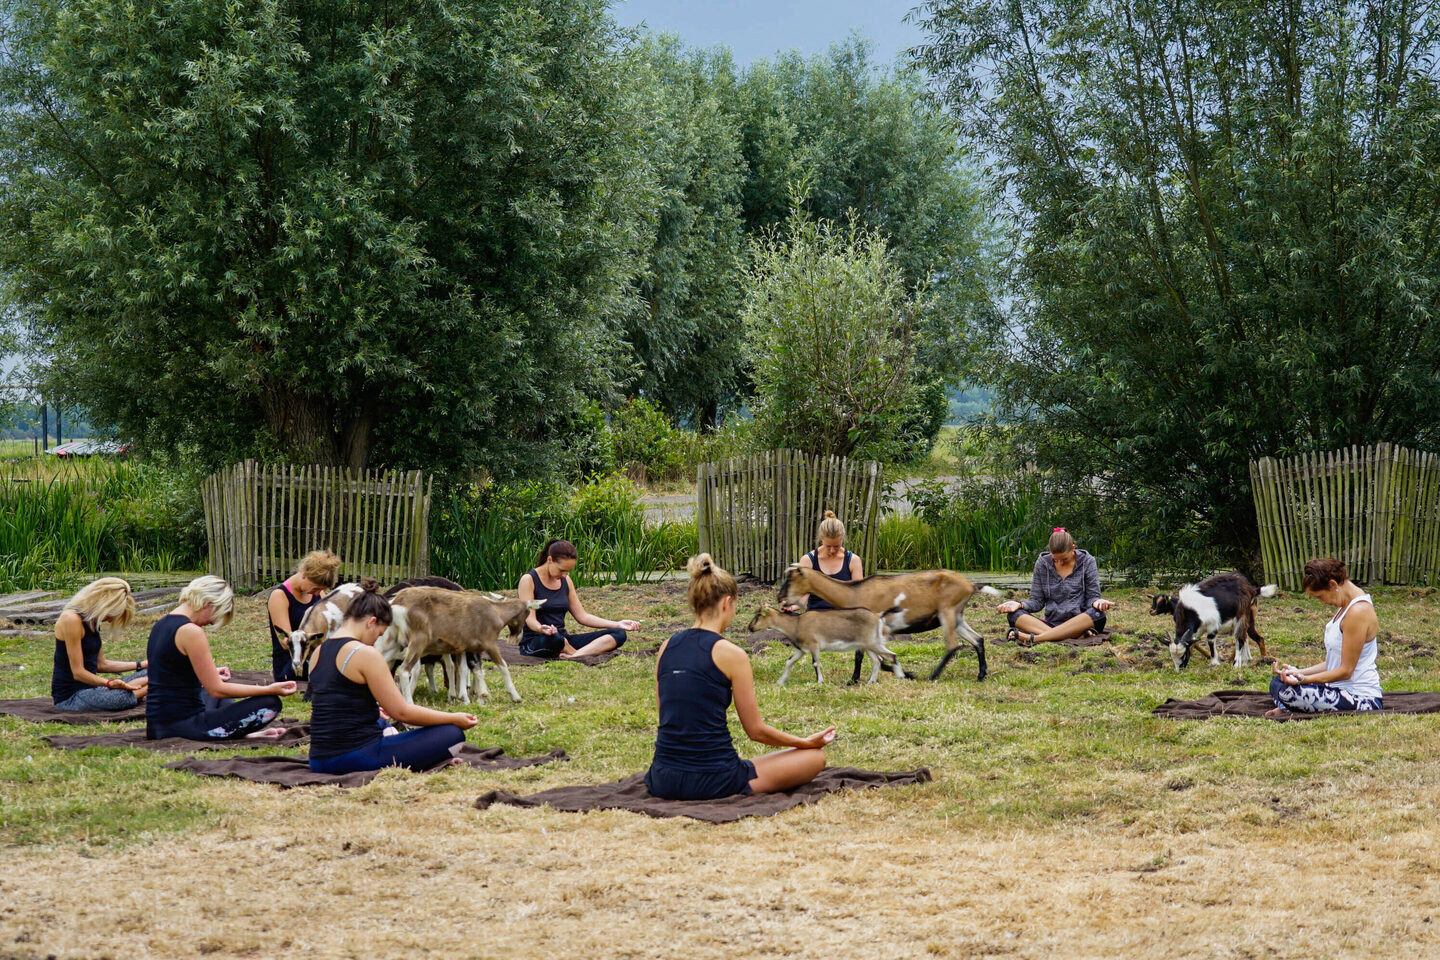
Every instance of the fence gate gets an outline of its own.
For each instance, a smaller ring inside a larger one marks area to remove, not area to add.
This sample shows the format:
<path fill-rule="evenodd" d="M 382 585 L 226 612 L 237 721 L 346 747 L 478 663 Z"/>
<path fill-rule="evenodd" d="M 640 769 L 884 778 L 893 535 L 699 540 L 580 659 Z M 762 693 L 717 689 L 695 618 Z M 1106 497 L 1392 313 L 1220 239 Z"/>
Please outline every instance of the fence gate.
<path fill-rule="evenodd" d="M 1344 561 L 1356 583 L 1435 584 L 1440 580 L 1440 457 L 1381 442 L 1376 446 L 1302 455 L 1282 460 L 1268 457 L 1249 463 L 1266 579 L 1298 591 L 1306 560 L 1329 555 Z"/>
<path fill-rule="evenodd" d="M 719 564 L 734 573 L 748 573 L 766 581 L 776 581 L 785 568 L 815 546 L 816 529 L 825 510 L 832 510 L 845 523 L 850 547 L 868 560 L 874 556 L 882 489 L 881 465 L 874 461 L 852 461 L 842 457 L 813 457 L 795 450 L 780 449 L 700 465 L 697 472 L 697 525 L 700 551 L 711 553 Z"/>
<path fill-rule="evenodd" d="M 235 464 L 208 477 L 202 489 L 209 546 L 209 571 L 226 579 L 238 590 L 251 590 L 278 582 L 293 572 L 302 556 L 314 549 L 331 548 L 341 557 L 344 577 L 372 576 L 384 583 L 428 574 L 428 518 L 432 483 L 418 471 L 358 471 L 337 467 L 270 465 L 250 461 Z"/>

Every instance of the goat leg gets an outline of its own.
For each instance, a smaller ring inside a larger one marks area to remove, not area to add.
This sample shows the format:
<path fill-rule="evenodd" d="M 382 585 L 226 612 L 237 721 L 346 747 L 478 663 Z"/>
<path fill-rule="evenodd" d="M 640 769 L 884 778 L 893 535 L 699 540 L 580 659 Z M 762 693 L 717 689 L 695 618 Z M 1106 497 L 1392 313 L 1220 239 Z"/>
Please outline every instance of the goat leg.
<path fill-rule="evenodd" d="M 812 664 L 814 669 L 817 684 L 823 684 L 823 680 L 818 656 L 819 648 L 811 649 Z"/>
<path fill-rule="evenodd" d="M 853 674 L 849 682 L 852 685 L 858 684 L 865 652 L 858 649 L 855 653 Z"/>
<path fill-rule="evenodd" d="M 804 651 L 800 649 L 796 650 L 789 659 L 786 664 L 779 679 L 777 680 L 777 684 L 782 686 L 787 682 L 792 666 L 804 655 Z"/>
<path fill-rule="evenodd" d="M 508 667 L 503 658 L 497 654 L 492 657 L 496 663 L 503 679 L 505 688 L 514 703 L 520 702 L 521 698 L 513 683 Z"/>

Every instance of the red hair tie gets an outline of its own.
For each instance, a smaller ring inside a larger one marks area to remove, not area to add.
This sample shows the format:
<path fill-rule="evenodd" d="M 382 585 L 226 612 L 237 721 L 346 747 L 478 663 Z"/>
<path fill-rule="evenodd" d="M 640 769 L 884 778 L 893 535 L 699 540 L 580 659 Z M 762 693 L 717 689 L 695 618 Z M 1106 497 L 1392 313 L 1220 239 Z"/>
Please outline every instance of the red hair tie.
<path fill-rule="evenodd" d="M 1066 532 L 1064 527 L 1058 527 L 1053 528 L 1052 532 Z"/>

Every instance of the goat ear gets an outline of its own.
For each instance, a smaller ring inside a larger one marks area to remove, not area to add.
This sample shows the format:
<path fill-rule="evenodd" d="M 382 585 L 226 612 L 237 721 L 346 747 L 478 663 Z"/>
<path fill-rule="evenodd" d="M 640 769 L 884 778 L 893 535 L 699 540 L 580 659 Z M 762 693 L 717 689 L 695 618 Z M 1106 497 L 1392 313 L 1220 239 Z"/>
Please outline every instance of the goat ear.
<path fill-rule="evenodd" d="M 537 610 L 544 606 L 545 601 L 540 599 L 534 599 L 526 603 L 527 608 L 533 610 Z"/>

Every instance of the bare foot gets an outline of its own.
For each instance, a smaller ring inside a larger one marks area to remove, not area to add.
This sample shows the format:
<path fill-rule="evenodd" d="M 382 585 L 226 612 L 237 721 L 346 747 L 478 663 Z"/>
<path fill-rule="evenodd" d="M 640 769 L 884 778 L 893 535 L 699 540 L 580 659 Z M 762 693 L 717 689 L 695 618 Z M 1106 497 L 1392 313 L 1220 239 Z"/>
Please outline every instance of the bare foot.
<path fill-rule="evenodd" d="M 278 739 L 286 733 L 286 729 L 281 727 L 267 727 L 267 728 L 247 734 L 245 739 L 270 740 Z"/>
<path fill-rule="evenodd" d="M 1288 709 L 1281 707 L 1277 707 L 1264 713 L 1264 718 L 1275 719 L 1281 719 L 1289 713 Z"/>
<path fill-rule="evenodd" d="M 464 760 L 459 757 L 453 757 L 442 766 L 449 767 L 454 767 L 464 765 Z"/>

